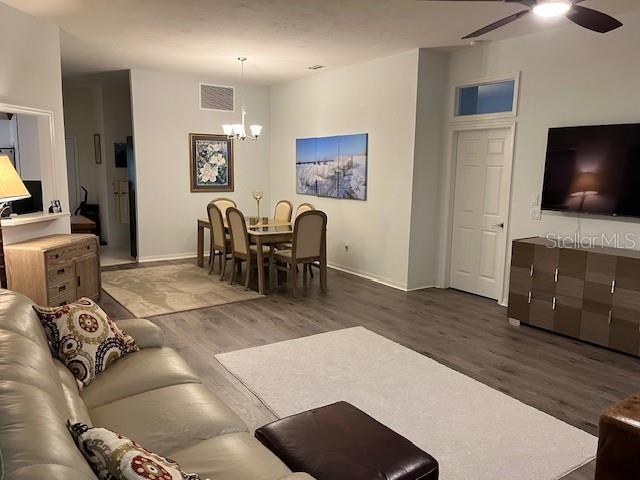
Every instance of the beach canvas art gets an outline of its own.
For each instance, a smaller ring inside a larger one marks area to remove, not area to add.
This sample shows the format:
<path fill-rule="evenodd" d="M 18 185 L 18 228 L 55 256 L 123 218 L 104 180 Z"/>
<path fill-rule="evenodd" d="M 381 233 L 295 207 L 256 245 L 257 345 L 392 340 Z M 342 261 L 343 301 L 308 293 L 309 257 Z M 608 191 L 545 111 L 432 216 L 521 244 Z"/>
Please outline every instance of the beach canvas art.
<path fill-rule="evenodd" d="M 355 134 L 316 138 L 296 139 L 296 190 L 298 194 L 309 195 L 342 199 L 366 200 L 367 190 L 368 134 Z"/>

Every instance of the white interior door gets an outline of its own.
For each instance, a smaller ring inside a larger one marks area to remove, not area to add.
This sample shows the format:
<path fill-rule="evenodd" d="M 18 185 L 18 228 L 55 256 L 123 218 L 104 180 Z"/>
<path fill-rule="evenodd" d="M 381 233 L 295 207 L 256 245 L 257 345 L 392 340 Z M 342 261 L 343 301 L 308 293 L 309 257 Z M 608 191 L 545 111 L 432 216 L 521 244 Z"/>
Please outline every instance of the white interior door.
<path fill-rule="evenodd" d="M 504 226 L 508 207 L 509 177 L 511 157 L 510 129 L 501 128 L 497 129 L 461 131 L 457 136 L 455 193 L 450 271 L 450 287 L 495 299 L 499 298 L 504 272 L 505 238 L 506 233 Z"/>

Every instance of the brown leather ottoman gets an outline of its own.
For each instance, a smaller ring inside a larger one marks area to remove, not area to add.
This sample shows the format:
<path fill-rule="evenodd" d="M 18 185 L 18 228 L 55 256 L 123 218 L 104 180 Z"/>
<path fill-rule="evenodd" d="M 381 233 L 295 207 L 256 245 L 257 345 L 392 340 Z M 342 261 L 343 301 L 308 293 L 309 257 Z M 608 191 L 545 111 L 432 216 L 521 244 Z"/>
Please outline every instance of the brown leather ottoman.
<path fill-rule="evenodd" d="M 255 433 L 256 438 L 274 453 L 293 471 L 305 472 L 320 480 L 438 480 L 438 464 L 436 460 L 406 439 L 347 402 L 339 402 L 330 405 L 288 417 L 259 428 Z"/>
<path fill-rule="evenodd" d="M 637 394 L 607 409 L 600 417 L 598 449 L 595 480 L 640 480 L 640 394 Z"/>

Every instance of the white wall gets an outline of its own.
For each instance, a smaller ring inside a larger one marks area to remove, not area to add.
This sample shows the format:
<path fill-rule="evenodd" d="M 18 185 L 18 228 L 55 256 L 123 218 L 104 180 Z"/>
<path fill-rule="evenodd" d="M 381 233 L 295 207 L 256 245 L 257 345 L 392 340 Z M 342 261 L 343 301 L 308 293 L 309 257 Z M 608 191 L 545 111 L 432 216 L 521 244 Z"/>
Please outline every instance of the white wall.
<path fill-rule="evenodd" d="M 240 103 L 236 103 L 236 113 L 207 111 L 199 109 L 199 82 L 218 84 L 215 78 L 163 71 L 133 70 L 131 74 L 132 108 L 136 162 L 139 257 L 141 261 L 193 255 L 196 249 L 196 219 L 206 216 L 206 205 L 217 196 L 233 198 L 244 212 L 255 212 L 255 202 L 250 193 L 257 189 L 264 191 L 263 205 L 270 205 L 269 134 L 269 96 L 267 87 L 235 85 L 237 99 L 244 99 L 248 109 L 247 122 L 261 124 L 265 127 L 264 136 L 258 141 L 235 142 L 235 192 L 191 193 L 189 166 L 189 133 L 201 133 L 222 134 L 222 123 L 238 122 Z"/>
<path fill-rule="evenodd" d="M 418 51 L 414 50 L 397 55 L 317 74 L 311 77 L 274 86 L 271 91 L 271 206 L 279 199 L 288 199 L 296 204 L 310 202 L 328 214 L 327 252 L 329 264 L 402 288 L 407 288 L 411 197 L 414 151 L 418 65 Z M 366 201 L 343 200 L 297 195 L 295 187 L 295 139 L 357 133 L 369 133 L 368 192 Z M 345 250 L 345 242 L 349 243 L 349 249 Z"/>
<path fill-rule="evenodd" d="M 437 257 L 439 236 L 440 206 L 440 177 L 442 172 L 443 140 L 445 133 L 443 118 L 446 108 L 446 94 L 448 87 L 448 54 L 425 49 L 421 49 L 419 53 L 418 92 L 416 110 L 415 152 L 412 191 L 410 244 L 409 249 L 408 289 L 415 289 L 433 286 L 437 284 Z"/>
<path fill-rule="evenodd" d="M 640 123 L 640 96 L 637 89 L 640 84 L 640 63 L 638 49 L 640 42 L 640 12 L 620 16 L 625 27 L 602 36 L 575 26 L 488 44 L 454 53 L 451 57 L 450 81 L 460 81 L 521 71 L 520 109 L 517 126 L 508 240 L 531 236 L 543 236 L 549 233 L 575 234 L 580 223 L 575 215 L 544 212 L 541 221 L 531 220 L 530 215 L 531 196 L 541 194 L 545 157 L 547 131 L 551 127 L 597 124 Z M 632 232 L 640 241 L 640 225 L 638 220 L 611 219 L 583 216 L 580 228 L 581 235 L 594 235 Z"/>
<path fill-rule="evenodd" d="M 60 199 L 64 210 L 68 210 L 68 200 L 62 98 L 59 31 L 56 26 L 48 24 L 0 3 L 0 29 L 5 40 L 0 43 L 0 57 L 2 61 L 0 68 L 0 103 L 35 108 L 53 112 L 54 146 L 54 155 L 50 189 L 42 193 L 50 197 L 43 199 L 47 205 L 50 198 Z M 10 243 L 12 237 L 39 236 L 45 233 L 66 233 L 70 230 L 69 219 L 65 218 L 46 225 L 33 224 L 28 226 L 3 229 L 3 236 L 6 243 Z"/>
<path fill-rule="evenodd" d="M 22 179 L 34 181 L 43 180 L 43 175 L 41 161 L 42 157 L 50 147 L 49 136 L 44 132 L 40 132 L 40 126 L 39 117 L 31 115 L 27 115 L 19 114 L 14 117 L 17 121 L 18 144 L 19 158 L 19 173 Z"/>
<path fill-rule="evenodd" d="M 6 148 L 15 146 L 15 117 L 13 117 L 12 120 L 4 119 L 0 119 L 0 147 Z"/>

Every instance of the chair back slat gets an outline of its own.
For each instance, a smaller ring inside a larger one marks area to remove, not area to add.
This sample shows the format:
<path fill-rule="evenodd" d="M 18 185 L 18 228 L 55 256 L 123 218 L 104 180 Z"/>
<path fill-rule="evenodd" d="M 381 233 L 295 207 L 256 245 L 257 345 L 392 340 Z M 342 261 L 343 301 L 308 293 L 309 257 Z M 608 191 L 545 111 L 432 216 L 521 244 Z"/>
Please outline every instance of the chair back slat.
<path fill-rule="evenodd" d="M 277 203 L 275 207 L 274 218 L 276 221 L 285 222 L 290 222 L 291 220 L 293 208 L 292 204 L 286 200 L 282 200 Z"/>
<path fill-rule="evenodd" d="M 305 258 L 317 258 L 321 257 L 326 239 L 326 229 L 327 217 L 324 212 L 317 210 L 310 210 L 301 214 L 296 218 L 294 226 L 293 243 L 293 251 L 296 258 L 304 259 Z"/>
<path fill-rule="evenodd" d="M 241 211 L 234 207 L 229 207 L 226 212 L 227 222 L 230 232 L 232 249 L 234 253 L 239 253 L 245 255 L 247 255 L 249 251 L 249 240 L 244 216 Z"/>

